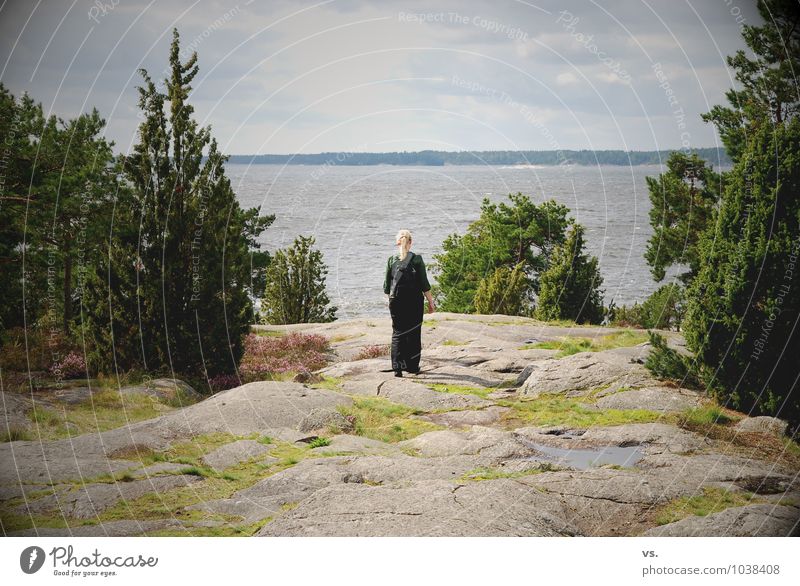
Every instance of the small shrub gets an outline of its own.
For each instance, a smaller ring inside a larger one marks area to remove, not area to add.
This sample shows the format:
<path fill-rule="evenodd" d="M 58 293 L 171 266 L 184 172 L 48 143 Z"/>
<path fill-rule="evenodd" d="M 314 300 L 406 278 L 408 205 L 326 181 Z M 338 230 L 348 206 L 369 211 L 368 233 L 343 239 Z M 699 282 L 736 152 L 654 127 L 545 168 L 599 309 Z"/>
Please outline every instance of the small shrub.
<path fill-rule="evenodd" d="M 213 393 L 214 392 L 218 392 L 241 386 L 241 379 L 235 374 L 221 374 L 209 379 L 208 383 Z"/>
<path fill-rule="evenodd" d="M 668 346 L 665 338 L 654 332 L 648 332 L 652 348 L 645 362 L 645 366 L 657 379 L 674 381 L 687 386 L 699 386 L 700 382 L 689 360 Z"/>
<path fill-rule="evenodd" d="M 354 360 L 359 360 L 376 358 L 386 356 L 388 356 L 390 352 L 390 346 L 386 345 L 369 345 L 361 348 L 354 358 Z"/>
<path fill-rule="evenodd" d="M 83 355 L 73 351 L 71 351 L 59 361 L 53 363 L 49 368 L 50 374 L 57 378 L 69 379 L 82 377 L 86 375 L 86 363 Z"/>
<path fill-rule="evenodd" d="M 315 334 L 305 334 L 294 332 L 281 337 L 266 337 L 250 334 L 244 339 L 245 352 L 240 365 L 240 375 L 244 381 L 249 382 L 269 378 L 275 374 L 316 370 L 326 365 L 328 361 L 326 354 L 330 348 L 329 340 L 323 336 Z"/>
<path fill-rule="evenodd" d="M 325 447 L 330 445 L 331 441 L 327 438 L 321 437 L 317 437 L 310 442 L 309 445 L 312 448 Z"/>

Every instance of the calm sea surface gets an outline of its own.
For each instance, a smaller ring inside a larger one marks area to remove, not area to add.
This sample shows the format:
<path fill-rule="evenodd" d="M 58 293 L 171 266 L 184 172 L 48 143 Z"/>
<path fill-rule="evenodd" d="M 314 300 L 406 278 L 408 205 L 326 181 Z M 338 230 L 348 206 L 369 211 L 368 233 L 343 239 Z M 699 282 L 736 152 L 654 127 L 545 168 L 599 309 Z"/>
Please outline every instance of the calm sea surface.
<path fill-rule="evenodd" d="M 612 299 L 619 305 L 643 299 L 656 288 L 642 255 L 651 232 L 648 219 L 649 201 L 645 177 L 659 175 L 660 166 L 538 167 L 458 166 L 434 167 L 368 166 L 334 166 L 226 165 L 226 170 L 243 207 L 261 206 L 262 213 L 277 215 L 274 223 L 261 238 L 269 252 L 290 245 L 298 234 L 313 235 L 328 267 L 327 286 L 332 302 L 339 307 L 338 318 L 389 315 L 382 287 L 387 257 L 395 252 L 394 237 L 399 228 L 409 228 L 414 238 L 412 249 L 430 263 L 445 237 L 454 232 L 463 233 L 471 222 L 479 217 L 481 200 L 486 197 L 495 202 L 507 201 L 507 193 L 523 192 L 539 203 L 551 197 L 569 207 L 573 217 L 587 228 L 588 251 L 599 258 L 606 302 Z"/>

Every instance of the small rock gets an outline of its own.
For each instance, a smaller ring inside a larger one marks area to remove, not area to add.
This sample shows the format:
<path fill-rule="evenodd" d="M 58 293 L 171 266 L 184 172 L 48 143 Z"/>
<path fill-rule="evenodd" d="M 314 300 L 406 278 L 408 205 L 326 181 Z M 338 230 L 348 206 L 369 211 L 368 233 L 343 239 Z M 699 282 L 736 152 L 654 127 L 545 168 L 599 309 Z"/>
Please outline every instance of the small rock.
<path fill-rule="evenodd" d="M 314 409 L 301 420 L 298 426 L 298 430 L 305 433 L 311 432 L 317 430 L 324 430 L 328 428 L 333 428 L 337 429 L 341 432 L 351 432 L 354 428 L 354 423 L 349 419 L 337 411 L 329 409 L 322 408 L 320 409 Z"/>
<path fill-rule="evenodd" d="M 323 377 L 319 374 L 314 372 L 302 371 L 297 374 L 292 380 L 299 383 L 310 384 L 319 383 L 323 381 Z"/>
<path fill-rule="evenodd" d="M 777 418 L 768 416 L 759 416 L 757 417 L 748 417 L 738 422 L 734 428 L 738 431 L 747 432 L 764 433 L 774 435 L 778 437 L 783 437 L 786 433 L 788 426 L 787 422 Z"/>

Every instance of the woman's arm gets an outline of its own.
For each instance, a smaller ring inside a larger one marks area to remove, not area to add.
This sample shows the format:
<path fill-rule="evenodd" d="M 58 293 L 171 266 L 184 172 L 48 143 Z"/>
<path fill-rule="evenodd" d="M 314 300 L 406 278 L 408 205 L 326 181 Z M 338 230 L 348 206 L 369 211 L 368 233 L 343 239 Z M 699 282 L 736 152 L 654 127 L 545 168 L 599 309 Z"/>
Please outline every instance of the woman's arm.
<path fill-rule="evenodd" d="M 391 256 L 387 262 L 387 265 L 384 283 L 384 291 L 387 296 L 390 292 L 391 278 Z"/>
<path fill-rule="evenodd" d="M 436 311 L 436 307 L 431 292 L 431 287 L 427 278 L 426 270 L 424 262 L 421 256 L 417 254 L 418 264 L 418 272 L 420 280 L 420 284 L 424 295 L 428 302 L 429 313 L 432 313 Z"/>

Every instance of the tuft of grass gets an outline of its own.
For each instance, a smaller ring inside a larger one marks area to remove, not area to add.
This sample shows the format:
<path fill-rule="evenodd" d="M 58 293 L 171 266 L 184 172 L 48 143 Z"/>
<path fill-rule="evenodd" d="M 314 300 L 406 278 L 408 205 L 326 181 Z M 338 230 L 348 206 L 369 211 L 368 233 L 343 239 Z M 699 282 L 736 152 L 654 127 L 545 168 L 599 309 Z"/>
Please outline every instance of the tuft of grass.
<path fill-rule="evenodd" d="M 389 345 L 382 344 L 384 345 L 370 345 L 362 347 L 353 359 L 353 361 L 377 358 L 389 355 L 391 349 Z"/>
<path fill-rule="evenodd" d="M 309 447 L 313 449 L 313 448 L 324 447 L 329 446 L 331 442 L 330 439 L 322 437 L 318 437 L 309 442 Z"/>
<path fill-rule="evenodd" d="M 437 430 L 443 428 L 429 422 L 410 418 L 410 416 L 421 412 L 412 408 L 391 402 L 379 397 L 354 397 L 352 406 L 341 406 L 337 409 L 345 416 L 353 416 L 355 420 L 355 434 L 377 440 L 392 443 L 412 438 L 429 431 Z"/>
<path fill-rule="evenodd" d="M 76 405 L 64 405 L 60 413 L 37 405 L 29 412 L 29 416 L 36 426 L 33 433 L 45 440 L 55 440 L 83 434 L 100 432 L 120 427 L 131 423 L 153 418 L 173 409 L 173 407 L 145 394 L 122 395 L 118 392 L 104 389 L 93 393 L 87 401 Z"/>
<path fill-rule="evenodd" d="M 323 379 L 321 382 L 314 383 L 310 383 L 306 386 L 313 388 L 335 391 L 341 391 L 343 383 L 343 378 L 337 377 L 333 377 L 325 375 L 321 375 Z"/>
<path fill-rule="evenodd" d="M 270 445 L 275 443 L 275 440 L 269 436 L 263 435 L 265 436 L 262 436 L 258 437 L 256 441 L 264 445 Z"/>
<path fill-rule="evenodd" d="M 460 341 L 447 339 L 442 342 L 442 345 L 447 346 L 460 346 L 467 345 L 471 342 L 467 341 Z"/>
<path fill-rule="evenodd" d="M 679 425 L 686 428 L 699 427 L 715 424 L 724 426 L 737 420 L 726 413 L 724 409 L 717 405 L 712 404 L 693 409 L 689 409 L 683 412 L 679 417 Z"/>
<path fill-rule="evenodd" d="M 559 358 L 586 351 L 597 352 L 617 348 L 634 346 L 648 341 L 648 336 L 646 331 L 627 329 L 595 338 L 575 337 L 563 337 L 558 340 L 520 346 L 519 350 L 538 349 L 560 350 L 555 357 Z"/>
<path fill-rule="evenodd" d="M 674 522 L 693 515 L 698 516 L 706 516 L 733 507 L 738 507 L 767 501 L 749 492 L 738 492 L 728 491 L 715 487 L 702 487 L 702 494 L 678 498 L 661 506 L 654 511 L 655 522 L 659 525 L 663 525 Z"/>
<path fill-rule="evenodd" d="M 451 384 L 431 383 L 433 384 L 426 385 L 433 390 L 445 393 L 466 395 L 474 395 L 485 399 L 492 392 L 497 389 L 491 388 L 477 387 L 462 385 Z"/>
<path fill-rule="evenodd" d="M 560 468 L 550 463 L 544 462 L 537 467 L 518 471 L 506 471 L 491 467 L 479 467 L 464 473 L 460 478 L 461 482 L 491 480 L 498 479 L 519 478 L 527 476 L 539 474 L 544 472 L 560 470 Z"/>
<path fill-rule="evenodd" d="M 500 405 L 509 407 L 513 410 L 503 415 L 501 419 L 511 426 L 521 423 L 525 425 L 547 426 L 554 425 L 568 425 L 575 428 L 587 428 L 593 426 L 612 426 L 633 423 L 647 423 L 657 421 L 664 416 L 659 413 L 643 409 L 623 410 L 613 409 L 597 410 L 586 408 L 585 399 L 579 398 L 567 398 L 560 395 L 543 395 L 535 399 L 503 400 L 496 402 Z"/>
<path fill-rule="evenodd" d="M 28 431 L 17 427 L 12 427 L 0 435 L 0 443 L 3 443 L 15 441 L 30 441 L 34 438 Z"/>
<path fill-rule="evenodd" d="M 299 502 L 295 501 L 293 502 L 287 502 L 280 506 L 280 510 L 286 512 L 296 509 L 299 505 Z"/>
<path fill-rule="evenodd" d="M 277 330 L 269 330 L 259 329 L 252 332 L 259 336 L 268 337 L 283 337 L 286 333 L 285 331 Z"/>

